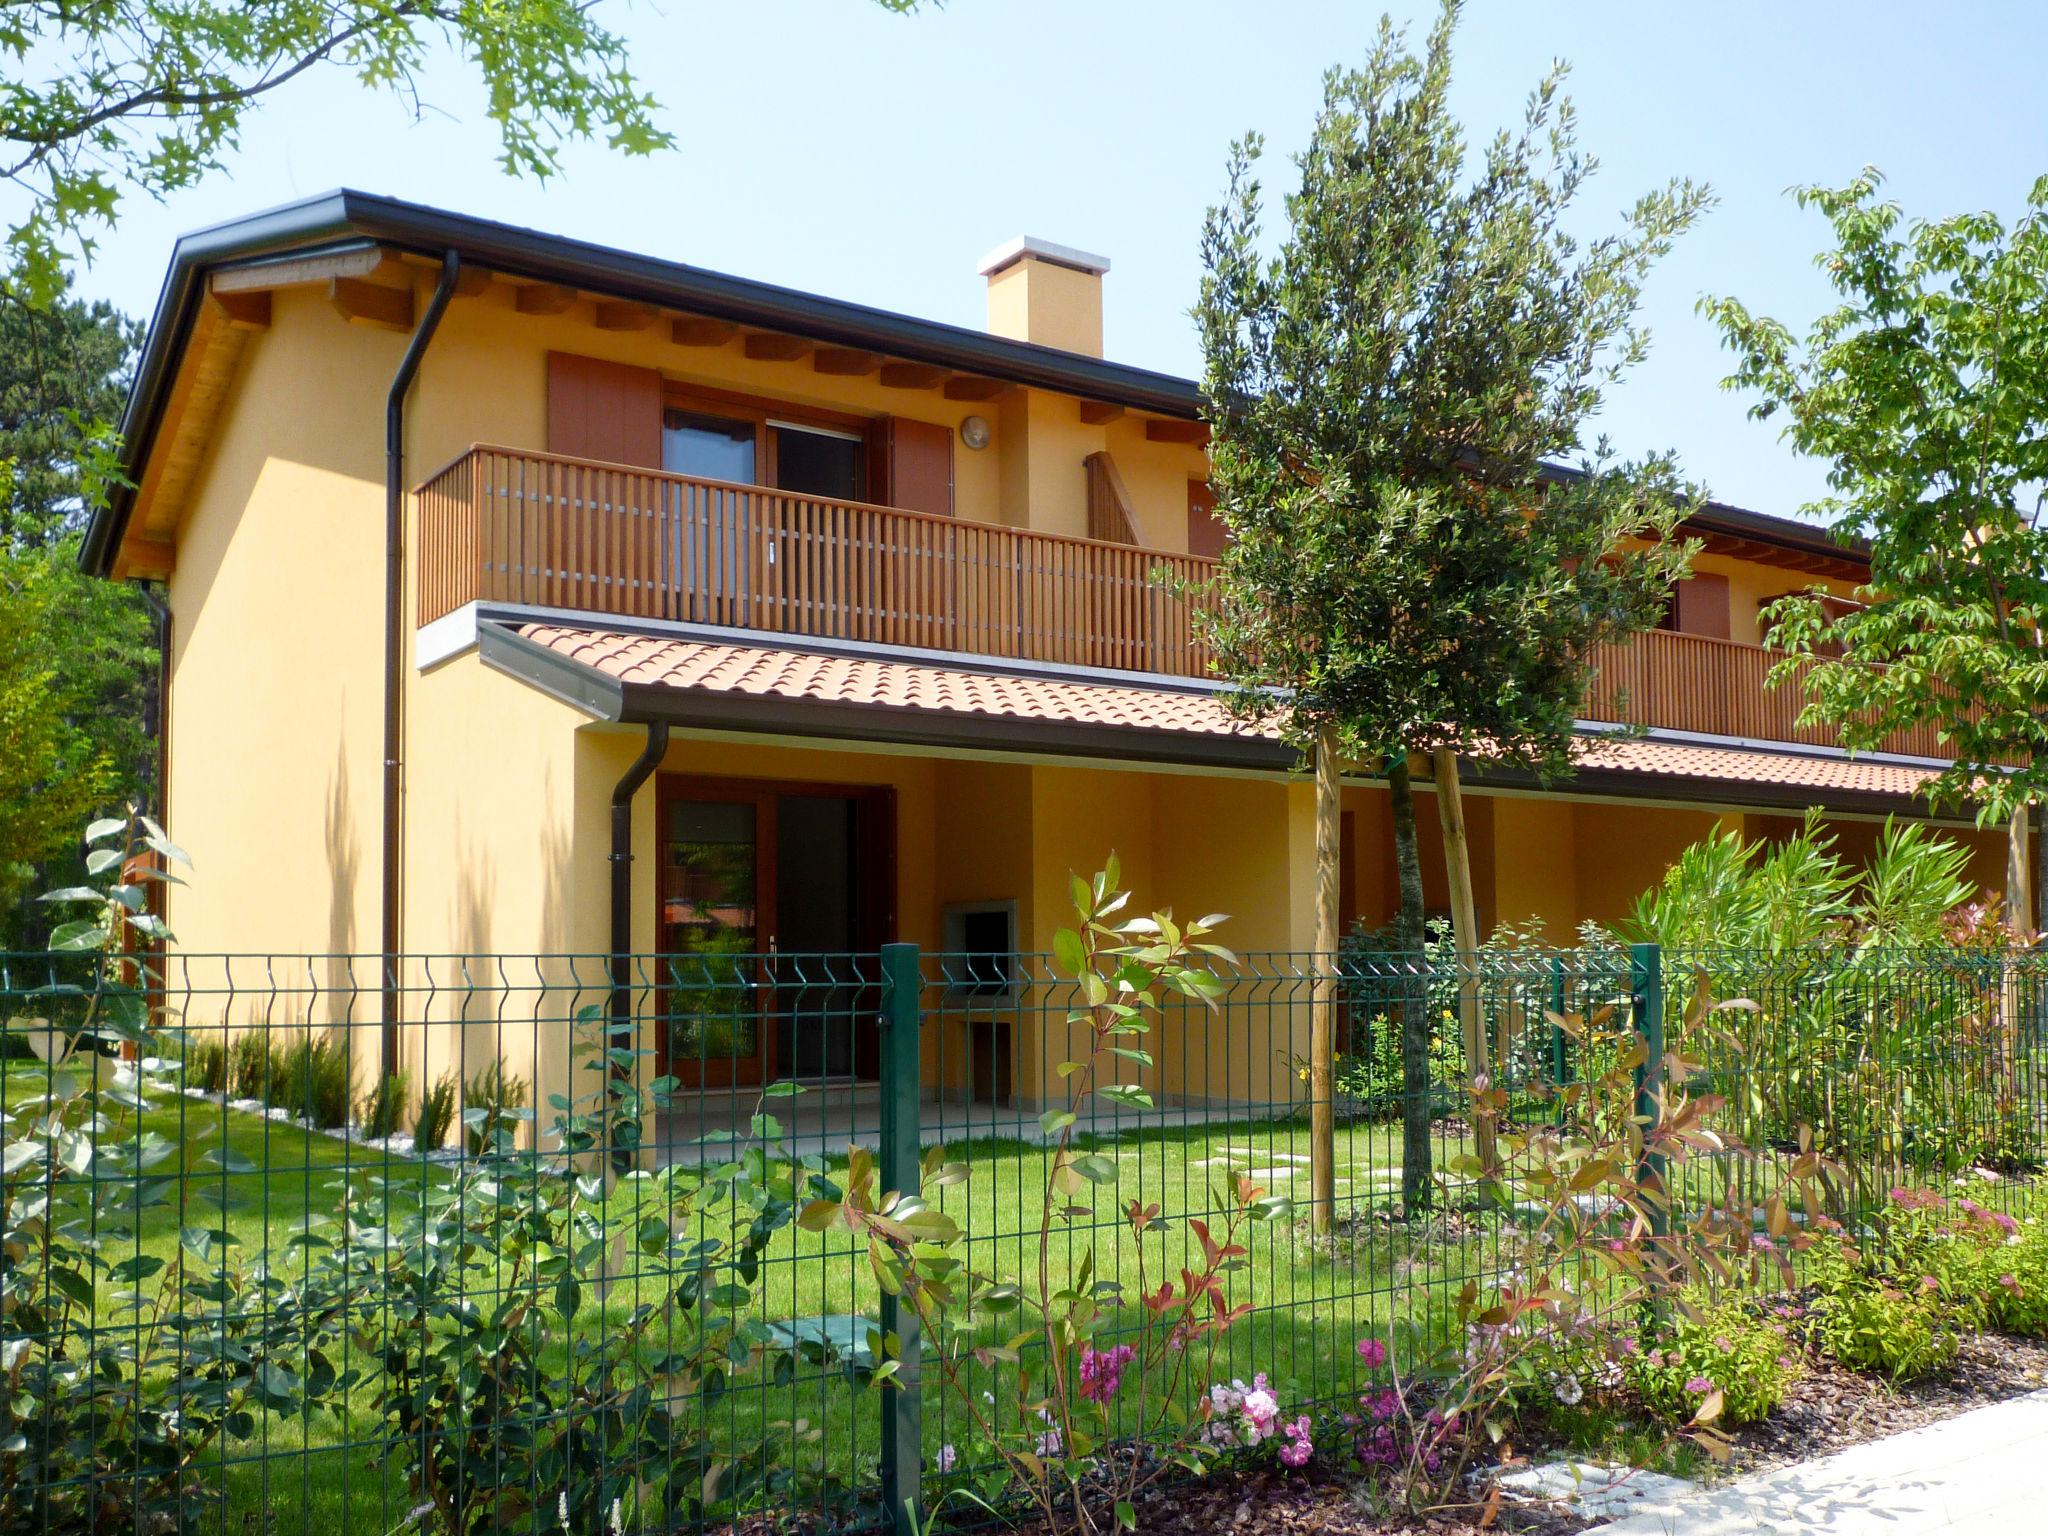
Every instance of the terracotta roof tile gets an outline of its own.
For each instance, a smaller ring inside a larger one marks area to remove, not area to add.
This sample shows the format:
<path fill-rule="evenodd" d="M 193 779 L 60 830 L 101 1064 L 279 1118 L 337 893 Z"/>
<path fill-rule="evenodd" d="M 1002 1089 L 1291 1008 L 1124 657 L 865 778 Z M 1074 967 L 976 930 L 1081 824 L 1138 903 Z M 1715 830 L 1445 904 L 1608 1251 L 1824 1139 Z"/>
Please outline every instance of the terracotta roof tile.
<path fill-rule="evenodd" d="M 1234 722 L 1216 696 L 1196 690 L 985 672 L 909 659 L 840 656 L 773 647 L 527 622 L 515 627 L 520 636 L 623 682 L 791 700 L 810 699 L 956 715 L 1038 720 L 1067 725 L 1131 728 L 1183 735 L 1275 738 L 1273 730 Z M 1579 760 L 1588 771 L 1728 784 L 1737 799 L 1744 784 L 1909 798 L 1935 770 L 1899 763 L 1654 739 L 1619 740 L 1590 736 Z"/>

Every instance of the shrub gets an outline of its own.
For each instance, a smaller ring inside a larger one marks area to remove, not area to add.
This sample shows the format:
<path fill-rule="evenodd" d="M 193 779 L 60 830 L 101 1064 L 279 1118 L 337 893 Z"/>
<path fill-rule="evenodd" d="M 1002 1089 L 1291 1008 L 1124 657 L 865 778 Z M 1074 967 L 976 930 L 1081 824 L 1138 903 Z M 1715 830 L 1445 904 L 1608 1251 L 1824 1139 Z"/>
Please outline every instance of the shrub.
<path fill-rule="evenodd" d="M 723 1408 L 728 1393 L 785 1386 L 802 1370 L 821 1399 L 832 1376 L 857 1388 L 867 1381 L 816 1341 L 778 1340 L 757 1322 L 766 1251 L 807 1200 L 831 1191 L 822 1157 L 785 1158 L 773 1117 L 756 1112 L 753 1139 L 718 1169 L 630 1173 L 618 1180 L 562 1176 L 561 1155 L 578 1161 L 606 1144 L 611 1117 L 666 1104 L 666 1083 L 645 1091 L 620 1077 L 601 1008 L 578 1018 L 574 1051 L 588 1087 L 572 1100 L 557 1099 L 546 1151 L 499 1139 L 488 1158 L 464 1163 L 443 1181 L 367 1175 L 349 1186 L 345 1245 L 322 1261 L 342 1274 L 373 1279 L 352 1297 L 352 1335 L 382 1367 L 361 1388 L 393 1474 L 404 1480 L 428 1536 L 703 1529 L 713 1506 L 742 1498 L 815 1507 L 820 1490 L 801 1483 L 786 1438 Z M 603 1299 L 622 1262 L 632 1270 L 631 1290 L 612 1293 L 602 1329 L 587 1328 L 584 1310 Z M 453 1105 L 453 1081 L 445 1076 L 425 1098 Z"/>
<path fill-rule="evenodd" d="M 2038 1210 L 2019 1225 L 2014 1239 L 2000 1250 L 1989 1292 L 1989 1312 L 1992 1323 L 2005 1332 L 2038 1338 L 2048 1338 L 2048 1215 Z"/>
<path fill-rule="evenodd" d="M 457 1093 L 457 1085 L 453 1073 L 445 1072 L 424 1092 L 412 1129 L 415 1152 L 429 1152 L 441 1149 L 446 1143 L 454 1122 Z"/>
<path fill-rule="evenodd" d="M 463 1088 L 463 1117 L 467 1149 L 473 1156 L 509 1148 L 517 1122 L 533 1118 L 527 1107 L 528 1086 L 524 1079 L 506 1073 L 500 1060 L 495 1058 L 468 1079 Z"/>
<path fill-rule="evenodd" d="M 1896 1383 L 1914 1380 L 1946 1367 L 1955 1358 L 1962 1336 L 1934 1290 L 1906 1289 L 1865 1276 L 1814 1303 L 1814 1336 L 1822 1348 L 1848 1368 L 1880 1374 Z"/>
<path fill-rule="evenodd" d="M 394 1073 L 380 1075 L 359 1106 L 358 1121 L 365 1135 L 379 1139 L 391 1137 L 399 1130 L 410 1096 L 409 1076 L 401 1070 Z"/>
<path fill-rule="evenodd" d="M 266 1028 L 251 1028 L 236 1037 L 228 1052 L 228 1067 L 230 1090 L 233 1098 L 269 1104 L 282 1100 L 285 1074 L 283 1055 L 272 1043 Z"/>
<path fill-rule="evenodd" d="M 1403 1093 L 1400 1022 L 1379 1012 L 1368 1022 L 1352 1024 L 1352 1043 L 1362 1049 L 1337 1055 L 1333 1083 L 1339 1098 L 1356 1101 L 1370 1118 L 1398 1117 Z M 1432 1033 L 1428 1059 L 1432 1115 L 1442 1115 L 1461 1105 L 1466 1062 L 1455 1013 L 1441 1012 L 1440 1027 Z"/>
<path fill-rule="evenodd" d="M 182 1087 L 199 1092 L 217 1094 L 225 1092 L 229 1073 L 227 1049 L 220 1041 L 194 1042 L 187 1040 L 182 1052 Z"/>
<path fill-rule="evenodd" d="M 272 1101 L 319 1130 L 338 1129 L 348 1125 L 351 1100 L 351 1086 L 348 1056 L 344 1049 L 328 1039 L 305 1034 L 285 1052 L 282 1065 L 280 1091 Z"/>
<path fill-rule="evenodd" d="M 324 1283 L 325 1265 L 297 1263 L 301 1245 L 318 1246 L 320 1216 L 284 1248 L 286 1263 L 244 1258 L 241 1245 L 218 1239 L 219 1216 L 191 1178 L 160 1176 L 170 1151 L 195 1172 L 227 1168 L 232 1155 L 217 1144 L 170 1148 L 144 1125 L 148 1110 L 185 1070 L 150 998 L 157 978 L 139 952 L 170 937 L 126 872 L 149 860 L 185 861 L 149 819 L 133 815 L 88 828 L 87 876 L 107 884 L 67 889 L 51 897 L 88 914 L 57 926 L 50 948 L 89 962 L 88 978 L 67 989 L 79 1011 L 37 1050 L 53 1069 L 101 1043 L 122 1048 L 89 1073 L 51 1070 L 31 1092 L 11 1091 L 0 1103 L 0 1268 L 6 1387 L 0 1394 L 0 1529 L 65 1536 L 216 1529 L 228 1518 L 217 1506 L 222 1464 L 248 1458 L 273 1419 L 315 1415 L 336 1404 L 347 1388 L 333 1360 L 341 1297 Z M 143 1247 L 143 1221 L 181 1236 L 169 1259 Z M 267 1074 L 268 1055 L 249 1057 Z"/>
<path fill-rule="evenodd" d="M 1702 1305 L 1693 1304 L 1641 1340 L 1641 1349 L 1630 1357 L 1628 1376 L 1647 1407 L 1676 1422 L 1690 1419 L 1710 1392 L 1722 1393 L 1721 1422 L 1737 1427 L 1767 1418 L 1803 1371 L 1796 1345 L 1777 1319 L 1759 1314 L 1753 1303 L 1731 1298 Z"/>

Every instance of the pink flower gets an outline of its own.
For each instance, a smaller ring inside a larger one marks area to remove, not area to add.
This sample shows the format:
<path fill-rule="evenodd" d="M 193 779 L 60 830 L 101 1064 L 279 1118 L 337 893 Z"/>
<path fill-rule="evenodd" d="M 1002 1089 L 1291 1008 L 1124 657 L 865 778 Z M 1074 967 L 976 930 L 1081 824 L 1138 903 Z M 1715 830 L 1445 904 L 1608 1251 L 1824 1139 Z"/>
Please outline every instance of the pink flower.
<path fill-rule="evenodd" d="M 1999 1287 L 2016 1296 L 2020 1294 L 2021 1288 L 2015 1276 L 2011 1274 L 2006 1274 L 1999 1277 L 1996 1283 Z"/>
<path fill-rule="evenodd" d="M 954 1444 L 946 1443 L 939 1449 L 935 1462 L 936 1470 L 941 1474 L 952 1473 L 957 1463 L 957 1452 Z"/>
<path fill-rule="evenodd" d="M 1925 1293 L 1931 1293 L 1939 1288 L 1939 1281 L 1933 1276 L 1929 1275 L 1921 1277 L 1920 1288 Z"/>
<path fill-rule="evenodd" d="M 1311 1425 L 1308 1416 L 1304 1415 L 1281 1427 L 1287 1443 L 1279 1449 L 1280 1460 L 1289 1468 L 1298 1468 L 1306 1464 L 1314 1450 L 1311 1438 Z"/>
<path fill-rule="evenodd" d="M 1119 1390 L 1121 1370 L 1135 1355 L 1134 1347 L 1126 1344 L 1117 1346 L 1106 1352 L 1087 1347 L 1083 1349 L 1080 1364 L 1080 1393 L 1086 1399 L 1100 1404 L 1107 1403 Z"/>
<path fill-rule="evenodd" d="M 1387 1347 L 1380 1338 L 1369 1336 L 1358 1341 L 1357 1354 L 1368 1369 L 1376 1370 L 1385 1365 L 1387 1358 Z"/>
<path fill-rule="evenodd" d="M 1246 1439 L 1249 1444 L 1255 1444 L 1275 1434 L 1278 1410 L 1277 1401 L 1271 1392 L 1261 1387 L 1247 1394 L 1243 1403 L 1243 1411 L 1248 1421 Z"/>
<path fill-rule="evenodd" d="M 1702 1376 L 1696 1376 L 1687 1381 L 1684 1388 L 1687 1392 L 1696 1395 L 1705 1395 L 1715 1389 L 1715 1383 L 1709 1378 Z"/>

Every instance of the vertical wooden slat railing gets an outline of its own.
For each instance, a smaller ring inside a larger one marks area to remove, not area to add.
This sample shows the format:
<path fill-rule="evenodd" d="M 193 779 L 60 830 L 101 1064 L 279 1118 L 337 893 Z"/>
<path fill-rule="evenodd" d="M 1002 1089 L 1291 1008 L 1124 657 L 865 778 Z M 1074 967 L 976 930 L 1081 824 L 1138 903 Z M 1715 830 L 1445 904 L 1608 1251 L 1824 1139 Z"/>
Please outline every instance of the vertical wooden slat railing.
<path fill-rule="evenodd" d="M 422 624 L 475 599 L 1063 664 L 1203 676 L 1208 665 L 1181 595 L 1152 579 L 1157 566 L 1182 581 L 1204 581 L 1213 562 L 1098 540 L 1062 537 L 965 520 L 538 453 L 476 446 L 418 489 L 421 543 L 419 609 Z"/>
<path fill-rule="evenodd" d="M 476 599 L 628 617 L 687 621 L 737 629 L 1128 671 L 1203 677 L 1209 660 L 1196 638 L 1189 599 L 1172 585 L 1207 581 L 1215 562 L 1103 540 L 1062 537 L 999 525 L 481 445 L 462 456 L 419 488 L 419 618 L 423 624 Z M 1765 684 L 1779 653 L 1755 646 L 1659 630 L 1601 650 L 1585 713 L 1592 720 L 1623 722 L 1643 726 L 1784 743 L 1831 744 L 1832 732 L 1798 724 L 1802 690 Z M 1899 734 L 1885 746 L 1911 755 L 1940 756 L 1940 744 L 1930 728 Z"/>
<path fill-rule="evenodd" d="M 1831 746 L 1839 741 L 1833 729 L 1800 724 L 1807 664 L 1775 689 L 1767 682 L 1783 654 L 1765 647 L 1668 631 L 1651 631 L 1600 649 L 1594 660 L 1595 675 L 1583 713 L 1587 719 L 1718 736 L 1792 744 Z M 1946 755 L 1932 725 L 1888 736 L 1882 750 L 1937 759 Z"/>

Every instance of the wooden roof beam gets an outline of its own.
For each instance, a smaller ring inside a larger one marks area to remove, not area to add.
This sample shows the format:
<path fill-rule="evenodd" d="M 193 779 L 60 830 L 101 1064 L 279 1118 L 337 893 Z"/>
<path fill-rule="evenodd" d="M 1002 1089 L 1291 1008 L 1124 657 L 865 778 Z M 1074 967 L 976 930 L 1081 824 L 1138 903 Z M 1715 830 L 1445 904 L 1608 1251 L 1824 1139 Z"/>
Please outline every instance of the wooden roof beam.
<path fill-rule="evenodd" d="M 541 316 L 556 315 L 564 312 L 577 300 L 574 290 L 554 284 L 534 283 L 521 286 L 515 295 L 514 308 L 521 314 Z"/>
<path fill-rule="evenodd" d="M 751 360 L 772 361 L 796 361 L 809 354 L 813 344 L 805 338 L 780 333 L 752 332 L 746 335 L 743 348 L 745 356 Z"/>
<path fill-rule="evenodd" d="M 401 267 L 383 248 L 371 247 L 335 253 L 258 261 L 213 272 L 209 280 L 209 289 L 215 295 L 273 290 L 281 287 L 306 286 L 341 279 L 363 279 L 378 273 L 387 265 Z"/>
<path fill-rule="evenodd" d="M 948 370 L 939 366 L 913 362 L 893 361 L 884 363 L 879 370 L 879 382 L 887 388 L 914 390 L 930 389 L 938 386 L 948 378 Z"/>
<path fill-rule="evenodd" d="M 1125 413 L 1125 407 L 1100 401 L 1082 400 L 1079 406 L 1080 420 L 1087 425 L 1105 425 L 1122 417 Z"/>
<path fill-rule="evenodd" d="M 1204 422 L 1174 419 L 1150 418 L 1145 422 L 1145 434 L 1148 441 L 1196 446 L 1205 445 L 1209 437 L 1209 429 Z"/>
<path fill-rule="evenodd" d="M 329 281 L 328 296 L 333 307 L 349 322 L 399 331 L 409 331 L 413 328 L 414 306 L 411 288 L 393 288 L 354 278 L 334 278 Z"/>
<path fill-rule="evenodd" d="M 619 332 L 637 332 L 651 328 L 658 317 L 655 310 L 645 305 L 627 301 L 599 301 L 594 308 L 593 322 L 599 330 Z"/>
<path fill-rule="evenodd" d="M 947 380 L 942 389 L 943 397 L 949 400 L 975 402 L 995 399 L 1011 387 L 1007 381 L 968 375 L 958 375 Z"/>
<path fill-rule="evenodd" d="M 730 322 L 702 316 L 677 316 L 670 321 L 671 340 L 678 345 L 692 347 L 720 347 L 731 341 L 738 332 L 738 327 Z"/>
<path fill-rule="evenodd" d="M 231 290 L 212 294 L 212 301 L 220 310 L 230 325 L 244 330 L 263 331 L 270 327 L 272 316 L 272 295 L 270 290 Z"/>
<path fill-rule="evenodd" d="M 880 354 L 853 348 L 837 347 L 819 347 L 813 355 L 812 366 L 818 374 L 841 376 L 865 376 L 876 372 L 882 365 L 883 360 Z"/>

